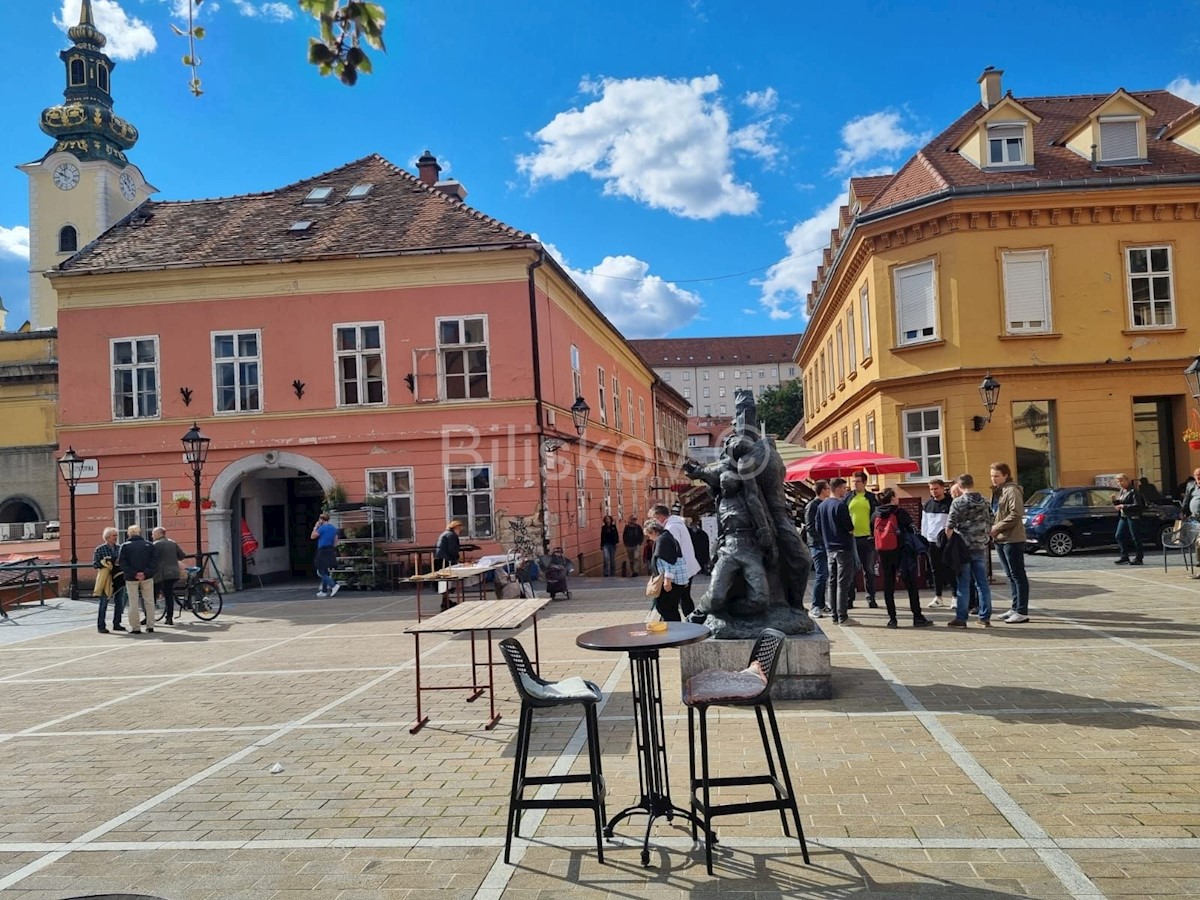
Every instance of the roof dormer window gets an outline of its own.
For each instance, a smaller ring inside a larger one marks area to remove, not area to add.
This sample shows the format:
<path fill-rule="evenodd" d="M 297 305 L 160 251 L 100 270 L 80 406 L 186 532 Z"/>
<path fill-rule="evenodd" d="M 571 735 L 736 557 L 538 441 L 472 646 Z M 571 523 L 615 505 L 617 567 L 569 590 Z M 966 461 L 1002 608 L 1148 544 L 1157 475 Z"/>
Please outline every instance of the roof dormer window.
<path fill-rule="evenodd" d="M 1139 116 L 1134 116 L 1102 117 L 1099 122 L 1099 160 L 1106 163 L 1110 162 L 1136 160 L 1143 158 L 1139 148 Z"/>
<path fill-rule="evenodd" d="M 1026 164 L 1025 143 L 1025 125 L 1021 123 L 999 123 L 987 127 L 988 155 L 988 166 L 1017 166 Z"/>

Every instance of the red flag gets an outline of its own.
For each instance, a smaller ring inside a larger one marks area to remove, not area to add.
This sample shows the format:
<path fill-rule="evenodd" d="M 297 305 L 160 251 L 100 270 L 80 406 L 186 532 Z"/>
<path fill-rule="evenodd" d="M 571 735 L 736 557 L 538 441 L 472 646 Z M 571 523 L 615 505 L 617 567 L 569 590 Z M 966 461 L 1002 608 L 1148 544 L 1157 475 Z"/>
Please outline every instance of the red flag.
<path fill-rule="evenodd" d="M 241 551 L 243 558 L 250 557 L 259 549 L 259 545 L 251 531 L 244 517 L 241 526 Z"/>

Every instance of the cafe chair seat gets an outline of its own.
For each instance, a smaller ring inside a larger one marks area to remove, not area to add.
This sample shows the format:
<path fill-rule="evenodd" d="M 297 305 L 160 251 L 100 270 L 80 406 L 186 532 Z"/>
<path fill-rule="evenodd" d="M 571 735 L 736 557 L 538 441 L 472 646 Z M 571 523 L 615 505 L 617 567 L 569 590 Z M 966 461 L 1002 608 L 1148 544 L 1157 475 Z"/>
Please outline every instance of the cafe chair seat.
<path fill-rule="evenodd" d="M 606 815 L 605 800 L 606 790 L 602 772 L 598 727 L 597 704 L 604 699 L 601 689 L 594 683 L 579 677 L 572 677 L 553 682 L 540 678 L 536 673 L 523 647 L 516 638 L 507 638 L 498 643 L 514 681 L 521 703 L 505 842 L 504 862 L 511 865 L 511 843 L 514 836 L 518 836 L 523 811 L 531 809 L 593 809 L 599 863 L 604 863 L 602 830 Z M 554 709 L 577 704 L 583 705 L 590 767 L 588 773 L 553 776 L 528 776 L 527 769 L 534 711 L 538 709 Z M 590 787 L 590 797 L 540 799 L 525 796 L 526 788 L 560 784 L 587 783 Z"/>
<path fill-rule="evenodd" d="M 775 629 L 766 629 L 755 642 L 747 668 L 741 671 L 707 670 L 689 678 L 683 688 L 682 699 L 688 710 L 691 809 L 703 823 L 707 872 L 713 875 L 712 846 L 715 840 L 711 824 L 714 817 L 778 810 L 785 837 L 790 835 L 787 813 L 791 814 L 798 836 L 805 864 L 811 864 L 770 693 L 779 657 L 786 637 Z M 711 775 L 707 715 L 710 706 L 754 707 L 768 770 L 767 774 L 717 777 Z M 775 798 L 719 805 L 712 802 L 712 790 L 721 786 L 771 785 Z M 698 778 L 696 768 L 696 726 L 698 712 L 701 771 Z M 692 839 L 697 839 L 697 825 L 692 823 Z M 769 722 L 772 741 L 768 741 L 767 726 Z"/>

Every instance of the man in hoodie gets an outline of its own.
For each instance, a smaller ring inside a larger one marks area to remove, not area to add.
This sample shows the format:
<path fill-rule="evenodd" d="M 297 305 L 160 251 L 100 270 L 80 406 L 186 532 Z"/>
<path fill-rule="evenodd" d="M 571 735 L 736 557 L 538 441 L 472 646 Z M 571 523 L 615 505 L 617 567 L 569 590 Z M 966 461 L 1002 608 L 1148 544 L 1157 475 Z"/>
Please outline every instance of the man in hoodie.
<path fill-rule="evenodd" d="M 649 517 L 665 527 L 679 544 L 684 559 L 687 582 L 682 586 L 676 585 L 677 591 L 681 586 L 680 608 L 685 620 L 695 608 L 691 595 L 692 580 L 702 570 L 696 558 L 694 548 L 684 519 L 678 515 L 672 515 L 665 504 L 656 504 L 650 509 Z"/>
<path fill-rule="evenodd" d="M 945 582 L 943 571 L 942 550 L 938 543 L 938 536 L 945 530 L 952 498 L 948 493 L 946 485 L 942 478 L 930 478 L 929 485 L 930 497 L 923 506 L 920 524 L 922 537 L 926 540 L 928 546 L 929 562 L 935 595 L 926 605 L 931 608 L 942 607 Z"/>
<path fill-rule="evenodd" d="M 958 534 L 966 543 L 969 553 L 968 563 L 960 568 L 957 579 L 956 617 L 946 624 L 951 627 L 966 627 L 972 582 L 976 587 L 979 598 L 979 622 L 984 627 L 990 627 L 991 596 L 987 578 L 987 558 L 992 518 L 990 505 L 974 487 L 973 477 L 968 473 L 958 476 L 957 482 L 963 493 L 951 502 L 946 531 L 948 535 Z"/>
<path fill-rule="evenodd" d="M 841 625 L 853 625 L 847 614 L 854 586 L 854 524 L 846 504 L 847 482 L 842 478 L 834 478 L 830 484 L 831 496 L 822 501 L 815 514 L 831 570 L 836 569 L 837 576 L 836 589 L 831 586 L 832 595 L 830 605 L 834 620 Z"/>
<path fill-rule="evenodd" d="M 805 507 L 804 512 L 805 535 L 810 547 L 813 563 L 814 578 L 811 605 L 811 614 L 813 618 L 819 618 L 827 612 L 827 591 L 829 579 L 829 571 L 827 553 L 821 533 L 818 515 L 820 505 L 831 496 L 830 483 L 822 479 L 814 484 L 815 496 Z"/>
<path fill-rule="evenodd" d="M 990 536 L 995 539 L 1000 558 L 1010 585 L 1012 607 L 1002 620 L 1010 625 L 1028 622 L 1029 584 L 1025 568 L 1024 554 L 1026 537 L 1024 522 L 1023 491 L 1013 479 L 1010 467 L 1004 462 L 992 463 L 991 472 L 995 517 L 990 529 Z"/>

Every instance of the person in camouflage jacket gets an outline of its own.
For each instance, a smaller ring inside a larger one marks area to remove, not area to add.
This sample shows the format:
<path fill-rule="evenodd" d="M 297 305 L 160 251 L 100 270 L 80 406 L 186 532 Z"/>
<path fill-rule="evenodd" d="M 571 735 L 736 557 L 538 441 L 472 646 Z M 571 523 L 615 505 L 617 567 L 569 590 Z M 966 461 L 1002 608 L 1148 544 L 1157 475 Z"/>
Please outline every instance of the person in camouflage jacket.
<path fill-rule="evenodd" d="M 975 490 L 973 476 L 964 473 L 956 479 L 963 493 L 951 503 L 946 534 L 958 534 L 965 542 L 969 551 L 969 560 L 959 571 L 957 579 L 955 619 L 946 624 L 952 627 L 966 627 L 972 582 L 974 582 L 979 598 L 979 622 L 984 627 L 990 627 L 991 605 L 990 587 L 987 580 L 987 563 L 992 515 L 990 504 Z"/>

